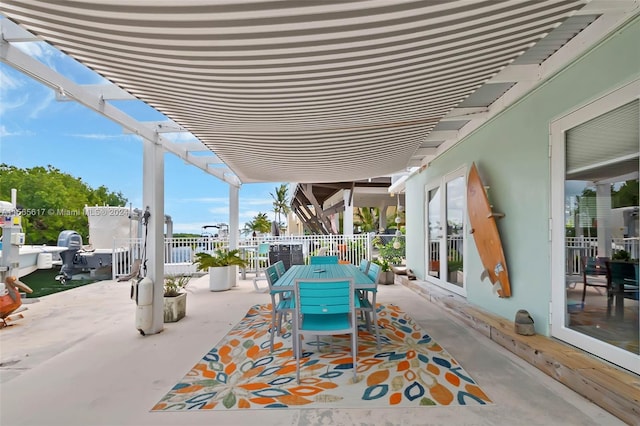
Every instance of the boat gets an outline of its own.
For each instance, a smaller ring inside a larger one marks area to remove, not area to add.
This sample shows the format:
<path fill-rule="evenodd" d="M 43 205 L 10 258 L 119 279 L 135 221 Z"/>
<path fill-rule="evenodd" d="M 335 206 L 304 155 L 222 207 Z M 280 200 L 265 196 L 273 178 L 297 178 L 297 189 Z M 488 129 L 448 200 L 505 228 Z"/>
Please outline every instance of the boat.
<path fill-rule="evenodd" d="M 39 269 L 49 269 L 61 264 L 58 254 L 68 249 L 66 247 L 39 245 L 19 245 L 18 267 L 13 269 L 13 273 L 17 278 L 21 278 Z M 4 250 L 0 250 L 0 264 L 2 264 L 2 258 Z M 2 246 L 0 240 L 0 248 Z"/>
<path fill-rule="evenodd" d="M 2 213 L 0 216 L 0 223 L 3 233 L 0 237 L 0 266 L 4 268 L 4 272 L 8 272 L 13 276 L 21 278 L 33 272 L 38 269 L 50 269 L 56 264 L 60 264 L 58 254 L 66 250 L 66 247 L 42 245 L 28 245 L 24 244 L 24 235 L 20 224 L 20 220 L 15 220 L 15 213 L 16 209 L 14 204 L 6 201 L 0 201 L 0 209 Z M 18 251 L 18 255 L 17 259 L 14 257 L 16 248 Z M 5 236 L 11 241 L 2 241 Z M 5 255 L 10 259 L 2 259 Z"/>
<path fill-rule="evenodd" d="M 68 280 L 89 279 L 106 280 L 112 278 L 114 253 L 125 254 L 117 257 L 128 264 L 132 260 L 129 251 L 129 247 L 114 247 L 114 239 L 127 239 L 138 234 L 138 226 L 133 227 L 132 220 L 140 223 L 143 213 L 138 209 L 116 206 L 85 206 L 84 213 L 88 217 L 89 229 L 89 244 L 84 246 L 82 236 L 74 230 L 62 230 L 58 237 L 57 245 L 65 248 L 60 254 L 62 261 L 62 266 L 59 274 L 54 278 L 64 284 Z"/>

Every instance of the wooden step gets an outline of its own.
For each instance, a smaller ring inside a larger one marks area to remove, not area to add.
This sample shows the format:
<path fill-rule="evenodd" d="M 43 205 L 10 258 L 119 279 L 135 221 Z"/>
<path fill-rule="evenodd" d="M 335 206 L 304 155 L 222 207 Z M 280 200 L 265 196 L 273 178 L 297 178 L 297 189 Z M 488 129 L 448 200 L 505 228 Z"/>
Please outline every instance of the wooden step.
<path fill-rule="evenodd" d="M 555 339 L 540 335 L 526 336 L 515 333 L 513 321 L 488 312 L 470 304 L 463 298 L 424 281 L 410 281 L 403 277 L 396 281 L 419 294 L 426 299 L 444 308 L 469 326 L 502 346 L 576 392 L 604 409 L 628 424 L 640 424 L 640 376 L 618 367 L 577 348 Z"/>

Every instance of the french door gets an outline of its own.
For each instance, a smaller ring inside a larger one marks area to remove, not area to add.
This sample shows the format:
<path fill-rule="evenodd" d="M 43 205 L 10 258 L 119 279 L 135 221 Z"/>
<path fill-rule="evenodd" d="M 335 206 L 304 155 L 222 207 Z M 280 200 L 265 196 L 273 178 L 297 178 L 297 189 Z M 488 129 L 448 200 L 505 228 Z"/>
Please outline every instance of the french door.
<path fill-rule="evenodd" d="M 640 139 L 638 125 L 640 121 L 640 80 L 636 80 L 556 120 L 551 123 L 552 245 L 552 295 L 551 334 L 556 337 L 636 373 L 640 373 L 638 281 L 639 236 L 638 211 L 638 192 Z M 610 289 L 584 286 L 583 269 L 588 260 L 599 261 L 612 271 L 602 276 L 591 276 L 588 281 L 601 279 Z M 624 266 L 631 272 L 623 276 L 614 274 L 614 267 Z"/>
<path fill-rule="evenodd" d="M 466 296 L 465 286 L 464 259 L 466 244 L 465 234 L 466 224 L 466 176 L 465 169 L 461 169 L 445 176 L 437 182 L 426 187 L 426 204 L 425 208 L 426 216 L 426 268 L 427 274 L 426 279 L 459 294 Z"/>

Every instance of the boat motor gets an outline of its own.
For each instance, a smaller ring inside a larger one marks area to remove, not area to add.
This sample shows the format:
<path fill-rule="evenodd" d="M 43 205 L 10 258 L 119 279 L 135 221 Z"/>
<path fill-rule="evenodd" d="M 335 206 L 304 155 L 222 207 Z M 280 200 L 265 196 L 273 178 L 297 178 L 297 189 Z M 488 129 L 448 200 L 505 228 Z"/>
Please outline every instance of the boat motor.
<path fill-rule="evenodd" d="M 54 278 L 64 284 L 67 280 L 71 281 L 74 267 L 74 261 L 78 251 L 82 248 L 83 241 L 81 236 L 76 231 L 70 230 L 65 230 L 60 233 L 57 242 L 57 246 L 67 247 L 67 249 L 59 254 L 62 260 L 62 265 L 59 275 Z"/>

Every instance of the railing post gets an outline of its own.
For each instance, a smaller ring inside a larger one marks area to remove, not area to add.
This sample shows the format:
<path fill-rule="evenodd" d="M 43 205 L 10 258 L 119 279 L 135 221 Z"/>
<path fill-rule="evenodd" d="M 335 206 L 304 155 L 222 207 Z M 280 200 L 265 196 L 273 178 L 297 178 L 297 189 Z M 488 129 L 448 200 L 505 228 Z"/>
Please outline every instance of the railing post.
<path fill-rule="evenodd" d="M 113 238 L 112 253 L 112 279 L 116 279 L 117 277 L 117 264 L 116 253 L 117 239 Z"/>

